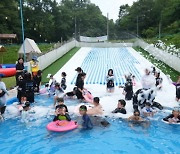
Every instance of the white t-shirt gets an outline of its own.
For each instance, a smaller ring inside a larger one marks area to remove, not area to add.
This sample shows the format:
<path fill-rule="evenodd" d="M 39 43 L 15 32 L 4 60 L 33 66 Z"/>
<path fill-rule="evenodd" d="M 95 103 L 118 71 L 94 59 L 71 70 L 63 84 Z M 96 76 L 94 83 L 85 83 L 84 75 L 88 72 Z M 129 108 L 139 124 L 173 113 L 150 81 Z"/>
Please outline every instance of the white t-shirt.
<path fill-rule="evenodd" d="M 149 74 L 150 75 L 144 75 L 142 78 L 142 82 L 141 80 L 142 86 L 142 88 L 147 89 L 149 89 L 155 87 L 155 77 L 153 75 Z"/>

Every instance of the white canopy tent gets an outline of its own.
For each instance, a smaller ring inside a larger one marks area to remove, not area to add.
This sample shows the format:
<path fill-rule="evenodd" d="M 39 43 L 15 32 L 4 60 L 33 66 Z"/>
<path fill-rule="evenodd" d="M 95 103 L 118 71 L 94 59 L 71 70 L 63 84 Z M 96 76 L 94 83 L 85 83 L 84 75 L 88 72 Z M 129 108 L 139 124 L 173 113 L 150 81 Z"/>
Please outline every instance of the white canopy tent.
<path fill-rule="evenodd" d="M 41 52 L 39 48 L 35 42 L 34 40 L 27 38 L 24 40 L 25 46 L 25 51 L 27 58 L 27 60 L 31 60 L 31 59 L 33 55 L 37 55 L 41 53 Z M 22 44 L 18 52 L 20 55 L 24 54 L 23 45 L 24 44 Z"/>

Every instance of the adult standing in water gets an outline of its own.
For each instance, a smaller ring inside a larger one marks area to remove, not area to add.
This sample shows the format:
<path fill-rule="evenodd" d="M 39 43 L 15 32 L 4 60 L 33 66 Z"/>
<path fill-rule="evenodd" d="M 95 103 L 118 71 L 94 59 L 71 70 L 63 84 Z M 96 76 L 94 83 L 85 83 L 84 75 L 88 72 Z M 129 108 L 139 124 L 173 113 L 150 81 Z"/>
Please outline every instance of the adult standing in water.
<path fill-rule="evenodd" d="M 107 89 L 106 87 L 107 91 L 108 92 L 113 93 L 114 91 L 114 76 L 113 71 L 114 70 L 110 69 L 109 68 L 108 73 L 106 77 L 107 85 Z"/>
<path fill-rule="evenodd" d="M 18 85 L 18 79 L 20 75 L 22 76 L 24 68 L 24 59 L 22 58 L 18 58 L 18 61 L 16 65 L 16 85 Z"/>
<path fill-rule="evenodd" d="M 86 72 L 85 74 L 84 72 L 80 74 L 80 78 L 81 77 L 78 82 L 76 95 L 78 99 L 84 99 L 83 95 L 81 94 L 83 94 L 84 84 L 84 80 L 86 76 Z"/>
<path fill-rule="evenodd" d="M 77 71 L 78 74 L 76 80 L 75 86 L 78 86 L 79 82 L 81 79 L 81 75 L 83 72 L 82 68 L 80 67 L 78 67 L 74 70 Z"/>
<path fill-rule="evenodd" d="M 24 85 L 22 89 L 22 90 L 26 96 L 27 97 L 27 101 L 29 101 L 31 103 L 35 102 L 34 101 L 34 86 L 32 78 L 31 73 L 26 73 L 24 76 L 24 81 L 23 85 Z"/>

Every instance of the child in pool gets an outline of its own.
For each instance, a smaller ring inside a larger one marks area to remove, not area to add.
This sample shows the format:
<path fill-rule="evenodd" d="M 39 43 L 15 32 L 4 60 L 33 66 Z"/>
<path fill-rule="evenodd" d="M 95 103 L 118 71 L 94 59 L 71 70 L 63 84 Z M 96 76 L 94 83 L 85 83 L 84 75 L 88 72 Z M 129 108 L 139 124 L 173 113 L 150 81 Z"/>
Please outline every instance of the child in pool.
<path fill-rule="evenodd" d="M 173 113 L 168 116 L 164 118 L 163 119 L 163 120 L 168 122 L 171 123 L 180 123 L 180 111 L 177 109 L 175 109 L 171 112 Z"/>
<path fill-rule="evenodd" d="M 62 85 L 60 85 L 63 90 L 65 90 L 67 88 L 66 81 L 66 76 L 67 76 L 65 72 L 62 72 L 61 77 L 62 75 L 61 84 Z"/>
<path fill-rule="evenodd" d="M 49 84 L 45 84 L 45 87 L 41 89 L 40 90 L 39 92 L 41 93 L 39 94 L 48 95 L 50 96 Z"/>
<path fill-rule="evenodd" d="M 65 112 L 68 112 L 68 108 L 67 107 L 64 103 L 64 99 L 61 97 L 59 98 L 57 98 L 57 101 L 56 110 L 59 106 L 63 106 L 65 108 Z"/>
<path fill-rule="evenodd" d="M 42 71 L 40 70 L 38 70 L 37 75 L 33 76 L 34 92 L 40 93 L 39 92 L 41 84 L 42 76 Z"/>
<path fill-rule="evenodd" d="M 140 113 L 139 110 L 135 110 L 133 115 L 128 118 L 129 124 L 129 126 L 135 130 L 134 127 L 139 127 L 139 126 L 145 129 L 146 127 L 147 129 L 150 125 L 150 122 L 145 120 L 144 119 L 140 117 Z"/>
<path fill-rule="evenodd" d="M 124 92 L 123 92 L 125 95 L 125 100 L 131 100 L 133 96 L 133 85 L 132 78 L 132 74 L 127 74 L 129 75 L 125 75 L 126 81 L 124 89 Z"/>
<path fill-rule="evenodd" d="M 85 129 L 92 129 L 93 128 L 93 124 L 92 124 L 91 120 L 87 114 L 87 107 L 85 105 L 81 105 L 79 109 L 80 116 L 81 114 L 82 116 L 82 121 L 83 119 L 82 127 Z"/>
<path fill-rule="evenodd" d="M 155 84 L 158 89 L 161 89 L 162 87 L 163 78 L 161 77 L 160 76 L 160 71 L 156 71 L 155 74 L 155 76 L 156 84 Z"/>
<path fill-rule="evenodd" d="M 58 97 L 62 97 L 64 92 L 62 88 L 61 88 L 59 83 L 56 83 L 55 86 L 55 90 L 54 103 L 54 107 L 56 103 Z"/>
<path fill-rule="evenodd" d="M 151 116 L 151 117 L 155 115 L 154 114 L 156 111 L 151 108 L 151 105 L 148 101 L 147 103 L 146 101 L 145 106 L 142 110 L 143 115 L 146 117 Z"/>
<path fill-rule="evenodd" d="M 140 117 L 140 112 L 138 110 L 133 112 L 135 113 L 127 119 L 130 121 L 143 121 L 145 120 Z"/>
<path fill-rule="evenodd" d="M 64 120 L 71 121 L 71 119 L 68 113 L 66 113 L 66 110 L 64 106 L 63 105 L 59 105 L 56 110 L 55 112 L 55 116 L 53 120 L 54 121 L 60 120 Z"/>
<path fill-rule="evenodd" d="M 126 114 L 126 108 L 125 110 L 126 102 L 125 101 L 121 99 L 122 100 L 118 100 L 118 104 L 116 109 L 113 111 L 111 112 L 114 113 L 119 113 Z"/>
<path fill-rule="evenodd" d="M 50 74 L 50 78 L 49 83 L 48 82 L 50 92 L 54 93 L 55 91 L 55 84 L 57 83 L 56 80 L 52 74 Z"/>
<path fill-rule="evenodd" d="M 75 87 L 74 86 L 73 91 L 68 92 L 63 96 L 70 98 L 72 98 L 73 100 L 74 96 L 76 96 L 77 87 Z"/>
<path fill-rule="evenodd" d="M 93 99 L 93 103 L 94 107 L 92 109 L 88 109 L 87 112 L 88 115 L 102 115 L 103 113 L 102 107 L 99 102 L 100 101 L 99 97 L 94 97 Z"/>
<path fill-rule="evenodd" d="M 180 101 L 180 75 L 176 84 L 176 101 Z"/>
<path fill-rule="evenodd" d="M 27 102 L 22 106 L 23 108 L 22 112 L 21 110 L 20 113 L 21 111 L 21 116 L 22 120 L 21 121 L 26 123 L 29 122 L 29 116 L 30 104 L 31 103 Z"/>
<path fill-rule="evenodd" d="M 109 68 L 108 73 L 106 77 L 107 85 L 107 89 L 106 87 L 107 92 L 113 93 L 114 91 L 114 76 L 113 71 L 114 70 L 110 69 Z"/>
<path fill-rule="evenodd" d="M 27 101 L 27 97 L 24 95 L 22 95 L 21 98 L 21 100 L 19 104 L 17 104 L 17 107 L 20 112 L 23 110 L 23 107 Z"/>

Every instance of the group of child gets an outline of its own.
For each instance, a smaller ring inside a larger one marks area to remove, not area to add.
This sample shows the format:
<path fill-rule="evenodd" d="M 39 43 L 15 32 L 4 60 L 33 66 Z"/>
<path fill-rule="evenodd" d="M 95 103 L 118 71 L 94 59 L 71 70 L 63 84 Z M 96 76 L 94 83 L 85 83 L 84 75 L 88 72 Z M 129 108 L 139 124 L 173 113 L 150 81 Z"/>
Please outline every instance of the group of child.
<path fill-rule="evenodd" d="M 130 117 L 129 116 L 128 120 L 133 121 L 144 121 L 144 120 L 140 115 L 140 110 L 144 117 L 154 116 L 153 115 L 157 112 L 153 107 L 154 104 L 154 107 L 159 107 L 159 109 L 162 109 L 160 104 L 156 102 L 152 102 L 154 98 L 152 100 L 149 97 L 149 99 L 145 99 L 143 102 L 143 107 L 142 105 L 139 112 L 139 107 L 134 110 L 134 114 Z M 102 107 L 99 103 L 99 98 L 95 97 L 92 102 L 94 106 L 92 109 L 88 109 L 85 105 L 80 106 L 79 111 L 79 113 L 83 116 L 82 118 L 84 122 L 82 124 L 84 128 L 91 128 L 93 127 L 93 123 L 91 122 L 91 118 L 88 116 L 95 115 L 102 115 L 103 111 Z M 111 113 L 118 113 L 125 114 L 127 113 L 125 108 L 126 104 L 126 100 L 131 100 L 134 96 L 133 92 L 133 88 L 134 82 L 133 84 L 134 77 L 131 73 L 130 75 L 125 75 L 126 81 L 124 89 L 125 92 L 128 93 L 125 97 L 125 100 L 122 99 L 118 101 L 118 103 L 117 108 Z M 84 80 L 86 76 L 86 75 L 80 67 L 79 66 L 76 70 L 78 73 L 76 81 L 76 87 L 74 88 L 72 92 L 65 93 L 67 94 L 65 95 L 72 97 L 72 96 L 76 95 L 78 99 L 83 99 L 83 92 L 82 92 L 84 88 Z M 155 84 L 158 89 L 161 89 L 162 85 L 162 79 L 159 72 L 154 72 L 154 74 L 156 78 L 155 82 L 149 83 L 151 84 L 144 83 L 144 87 L 143 90 L 147 90 L 151 88 L 152 84 Z M 114 91 L 114 78 L 113 71 L 111 68 L 108 72 L 107 78 L 107 91 L 111 93 Z M 147 78 L 153 78 L 153 76 L 148 76 L 150 75 L 150 71 L 149 70 L 145 70 Z M 165 118 L 168 119 L 170 123 L 171 122 L 172 114 L 169 118 Z M 70 120 L 69 116 L 67 116 L 66 120 Z M 60 120 L 62 119 L 57 119 L 57 115 L 55 120 Z M 178 110 L 178 118 L 180 114 Z M 63 115 L 66 115 L 64 110 L 64 112 Z M 148 80 L 145 78 L 144 76 L 144 80 Z M 149 100 L 150 100 L 152 101 L 151 104 Z M 152 91 L 150 94 L 152 95 Z M 79 93 L 78 94 L 78 95 L 75 94 Z M 176 121 L 179 122 L 178 120 Z"/>
<path fill-rule="evenodd" d="M 148 117 L 151 116 L 151 117 L 157 112 L 154 108 L 154 107 L 159 109 L 161 110 L 163 109 L 162 105 L 157 102 L 154 101 L 156 94 L 156 89 L 159 90 L 162 88 L 162 84 L 163 80 L 161 76 L 160 75 L 160 71 L 156 70 L 156 68 L 152 66 L 152 71 L 149 70 L 151 69 L 145 69 L 145 74 L 142 78 L 142 89 L 137 90 L 134 94 L 133 89 L 133 85 L 135 85 L 135 77 L 131 73 L 125 74 L 125 77 L 126 81 L 125 86 L 120 86 L 120 88 L 123 88 L 123 93 L 125 96 L 125 100 L 133 100 L 133 104 L 134 112 L 133 116 L 129 117 L 129 120 L 133 120 L 140 121 L 144 120 L 140 117 L 140 113 L 142 113 L 144 117 Z M 108 73 L 106 78 L 107 82 L 107 91 L 109 92 L 113 92 L 114 90 L 114 79 L 113 70 L 109 68 Z M 172 114 L 164 119 L 165 119 L 171 123 L 173 121 L 174 123 L 179 122 L 180 115 L 180 111 L 176 109 L 177 110 L 173 110 Z M 125 108 L 126 102 L 123 100 L 119 100 L 118 103 L 117 108 L 111 113 L 119 113 L 126 114 L 126 112 Z M 179 101 L 180 99 L 180 76 L 179 79 L 176 84 L 176 100 Z M 174 116 L 175 118 L 176 116 L 176 120 L 172 120 Z"/>
<path fill-rule="evenodd" d="M 130 74 L 125 75 L 126 82 L 124 88 L 123 86 L 125 96 L 125 100 L 124 99 L 119 100 L 117 107 L 112 113 L 120 113 L 125 114 L 127 113 L 125 107 L 127 103 L 124 101 L 133 99 L 133 104 L 134 112 L 133 116 L 129 117 L 129 120 L 141 121 L 143 120 L 140 116 L 140 111 L 145 116 L 153 116 L 156 111 L 151 107 L 155 106 L 162 110 L 162 106 L 156 102 L 154 102 L 153 91 L 150 90 L 154 85 L 160 89 L 162 88 L 162 79 L 160 76 L 160 72 L 154 70 L 151 73 L 147 68 L 145 71 L 145 76 L 142 77 L 142 89 L 137 91 L 134 95 L 133 90 L 133 86 L 135 85 L 134 76 Z M 84 99 L 83 95 L 84 87 L 84 80 L 87 74 L 83 72 L 82 68 L 78 67 L 78 68 L 74 70 L 78 73 L 76 81 L 75 86 L 71 92 L 64 93 L 64 91 L 67 87 L 66 82 L 66 73 L 62 72 L 61 76 L 62 76 L 61 82 L 59 83 L 54 79 L 53 75 L 50 75 L 50 82 L 44 87 L 48 90 L 48 94 L 52 93 L 54 96 L 55 116 L 53 121 L 60 120 L 66 120 L 70 121 L 71 119 L 68 113 L 67 106 L 62 102 L 64 102 L 62 97 L 66 96 L 71 97 L 75 96 L 79 99 Z M 32 75 L 26 71 L 24 71 L 23 61 L 22 57 L 18 59 L 16 79 L 17 83 L 18 91 L 17 97 L 19 100 L 21 108 L 21 111 L 28 111 L 30 108 L 30 103 L 34 103 L 34 93 L 37 92 L 39 93 L 40 91 L 42 71 L 40 70 L 35 74 Z M 93 126 L 92 122 L 88 115 L 102 115 L 103 111 L 102 107 L 99 102 L 99 97 L 95 97 L 91 103 L 95 106 L 89 109 L 84 105 L 80 106 L 79 112 L 83 117 L 82 119 L 84 120 L 83 125 L 84 128 L 92 128 Z M 106 79 L 107 83 L 107 92 L 113 93 L 115 88 L 113 70 L 109 69 Z M 172 114 L 164 119 L 170 122 L 179 122 L 180 116 L 179 110 L 174 110 Z M 6 89 L 0 79 L 0 104 L 1 114 L 5 113 L 4 112 L 2 106 L 6 106 L 3 103 L 3 93 L 7 93 Z M 180 79 L 179 79 L 176 86 L 176 100 L 180 99 L 179 95 L 179 91 Z M 151 91 L 148 94 L 147 98 L 145 98 L 143 91 L 147 91 Z M 154 76 L 151 74 L 155 75 L 155 81 L 153 81 Z M 22 99 L 26 98 L 26 100 Z M 139 108 L 141 109 L 139 112 Z"/>

